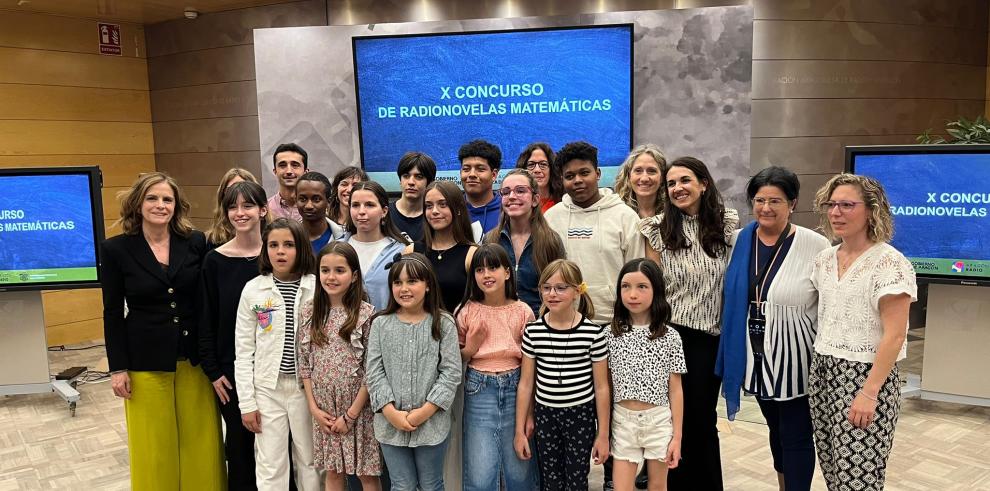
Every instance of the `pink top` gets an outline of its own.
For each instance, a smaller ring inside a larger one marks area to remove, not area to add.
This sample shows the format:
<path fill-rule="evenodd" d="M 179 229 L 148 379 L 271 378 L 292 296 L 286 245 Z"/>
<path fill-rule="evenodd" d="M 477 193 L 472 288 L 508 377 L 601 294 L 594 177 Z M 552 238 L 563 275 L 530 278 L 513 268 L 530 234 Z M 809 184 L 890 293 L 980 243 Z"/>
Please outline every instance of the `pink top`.
<path fill-rule="evenodd" d="M 536 320 L 533 312 L 526 303 L 519 301 L 500 307 L 491 307 L 470 300 L 458 313 L 457 318 L 458 335 L 460 343 L 463 347 L 469 330 L 486 329 L 488 334 L 473 358 L 468 362 L 468 366 L 476 370 L 486 372 L 501 372 L 515 369 L 520 366 L 522 354 L 521 350 L 522 334 L 527 323 Z"/>
<path fill-rule="evenodd" d="M 269 212 L 272 214 L 273 218 L 289 218 L 298 221 L 302 220 L 301 215 L 296 207 L 287 205 L 282 199 L 279 193 L 277 192 L 269 198 L 267 204 Z"/>

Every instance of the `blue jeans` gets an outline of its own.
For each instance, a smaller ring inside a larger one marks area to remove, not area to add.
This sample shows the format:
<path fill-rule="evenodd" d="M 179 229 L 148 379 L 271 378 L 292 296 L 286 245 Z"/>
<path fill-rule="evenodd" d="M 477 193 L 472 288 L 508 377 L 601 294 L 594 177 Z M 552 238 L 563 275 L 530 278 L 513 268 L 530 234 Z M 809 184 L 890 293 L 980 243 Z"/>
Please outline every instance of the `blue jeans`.
<path fill-rule="evenodd" d="M 535 457 L 526 461 L 518 459 L 513 448 L 513 439 L 515 434 L 516 392 L 520 374 L 519 369 L 500 375 L 488 375 L 469 368 L 465 374 L 465 393 L 463 419 L 463 491 L 487 491 L 499 489 L 500 473 L 504 478 L 506 491 L 530 491 L 538 489 L 538 471 Z M 531 449 L 535 450 L 535 444 L 531 441 Z"/>
<path fill-rule="evenodd" d="M 444 491 L 443 470 L 448 437 L 441 444 L 430 446 L 410 447 L 396 446 L 385 444 L 380 445 L 390 477 L 392 491 Z"/>

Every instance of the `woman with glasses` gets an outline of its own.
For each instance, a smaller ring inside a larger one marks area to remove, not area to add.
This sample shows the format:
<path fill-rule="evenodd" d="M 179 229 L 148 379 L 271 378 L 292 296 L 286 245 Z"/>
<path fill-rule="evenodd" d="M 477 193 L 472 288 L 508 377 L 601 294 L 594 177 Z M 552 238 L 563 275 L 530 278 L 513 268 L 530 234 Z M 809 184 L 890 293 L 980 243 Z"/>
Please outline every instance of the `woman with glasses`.
<path fill-rule="evenodd" d="M 900 384 L 896 362 L 906 358 L 906 338 L 910 303 L 916 300 L 916 279 L 911 263 L 888 243 L 893 237 L 893 222 L 890 204 L 881 185 L 872 178 L 849 174 L 839 174 L 828 181 L 817 193 L 815 203 L 821 217 L 821 227 L 828 237 L 840 243 L 821 252 L 815 259 L 812 280 L 819 292 L 818 315 L 819 328 L 809 378 L 809 391 L 816 446 L 822 473 L 830 490 L 883 489 L 886 465 L 899 412 Z"/>
<path fill-rule="evenodd" d="M 814 260 L 818 253 L 829 247 L 829 242 L 819 234 L 791 223 L 790 219 L 797 202 L 800 185 L 798 178 L 792 171 L 782 167 L 768 167 L 751 178 L 745 191 L 751 204 L 754 221 L 735 234 L 731 242 L 732 253 L 725 275 L 722 327 L 716 370 L 721 379 L 729 419 L 733 420 L 740 406 L 740 389 L 755 397 L 768 425 L 772 458 L 780 490 L 810 490 L 815 464 L 807 381 L 817 324 L 818 293 L 811 281 Z"/>
<path fill-rule="evenodd" d="M 642 220 L 662 213 L 665 199 L 664 194 L 661 190 L 662 172 L 667 163 L 664 154 L 656 145 L 648 143 L 637 147 L 632 150 L 620 168 L 614 184 L 615 192 L 621 197 L 623 201 L 637 212 Z"/>
<path fill-rule="evenodd" d="M 558 234 L 550 228 L 543 216 L 538 199 L 538 184 L 534 176 L 528 170 L 514 169 L 505 175 L 499 192 L 502 197 L 502 209 L 499 224 L 485 236 L 484 243 L 499 243 L 507 252 L 515 273 L 516 286 L 520 299 L 528 305 L 537 316 L 540 312 L 541 300 L 538 284 L 539 278 L 544 268 L 556 259 L 565 259 L 566 255 L 562 241 Z"/>
<path fill-rule="evenodd" d="M 528 145 L 519 156 L 517 160 L 516 169 L 526 169 L 534 178 L 537 184 L 537 192 L 539 199 L 540 209 L 544 212 L 560 201 L 563 194 L 563 186 L 561 177 L 558 169 L 554 168 L 552 164 L 556 155 L 549 145 L 541 142 Z"/>
<path fill-rule="evenodd" d="M 684 417 L 682 433 L 682 463 L 668 472 L 668 487 L 673 490 L 690 489 L 720 490 L 723 486 L 721 470 L 716 411 L 720 381 L 714 373 L 721 329 L 721 303 L 724 275 L 728 260 L 729 242 L 739 222 L 737 210 L 725 208 L 714 179 L 703 162 L 693 157 L 681 157 L 670 163 L 664 170 L 663 178 L 667 191 L 664 212 L 641 222 L 640 229 L 648 242 L 646 256 L 657 261 L 663 270 L 667 297 L 672 309 L 670 324 L 682 338 L 687 372 L 682 378 L 684 401 Z"/>

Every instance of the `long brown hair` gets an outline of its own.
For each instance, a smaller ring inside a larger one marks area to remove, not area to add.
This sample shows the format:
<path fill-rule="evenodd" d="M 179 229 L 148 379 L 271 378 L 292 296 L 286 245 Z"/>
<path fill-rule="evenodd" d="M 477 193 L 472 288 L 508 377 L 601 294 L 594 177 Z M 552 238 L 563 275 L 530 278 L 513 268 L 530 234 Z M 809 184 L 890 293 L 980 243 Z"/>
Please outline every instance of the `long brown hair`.
<path fill-rule="evenodd" d="M 700 206 L 698 216 L 699 240 L 704 251 L 708 256 L 714 258 L 726 253 L 728 246 L 725 235 L 725 208 L 723 200 L 707 167 L 702 161 L 692 157 L 682 157 L 673 161 L 663 171 L 663 186 L 666 190 L 667 174 L 672 167 L 683 167 L 693 172 L 699 182 L 704 183 L 706 187 L 700 198 Z M 660 231 L 664 246 L 671 250 L 687 249 L 693 246 L 684 235 L 683 228 L 684 213 L 671 202 L 668 198 L 664 204 L 664 215 L 661 221 Z"/>
<path fill-rule="evenodd" d="M 560 237 L 549 225 L 544 218 L 539 200 L 535 198 L 537 191 L 536 181 L 528 171 L 521 169 L 513 169 L 507 173 L 503 181 L 510 176 L 516 175 L 525 176 L 534 195 L 534 204 L 529 218 L 533 261 L 538 277 L 553 260 L 565 258 L 566 254 Z M 501 216 L 497 225 L 485 235 L 483 242 L 498 244 L 503 230 L 510 231 L 510 217 L 502 210 Z"/>
<path fill-rule="evenodd" d="M 182 237 L 188 237 L 194 229 L 192 224 L 188 217 L 191 208 L 189 203 L 181 189 L 173 178 L 163 172 L 152 172 L 140 175 L 129 189 L 118 193 L 117 197 L 120 201 L 120 217 L 113 225 L 119 224 L 126 235 L 135 235 L 140 233 L 143 219 L 141 213 L 141 207 L 145 197 L 152 186 L 165 182 L 171 187 L 175 201 L 174 211 L 168 227 L 171 232 Z"/>
<path fill-rule="evenodd" d="M 242 168 L 235 167 L 228 170 L 222 177 L 217 189 L 216 200 L 216 204 L 213 215 L 213 220 L 210 229 L 206 232 L 207 241 L 218 246 L 231 240 L 234 236 L 234 230 L 227 217 L 227 207 L 223 205 L 223 200 L 225 192 L 230 185 L 229 181 L 235 177 L 239 177 L 245 181 L 260 184 L 255 176 L 250 172 Z M 258 205 L 267 207 L 266 202 Z"/>
<path fill-rule="evenodd" d="M 434 340 L 441 341 L 441 316 L 445 315 L 453 321 L 449 313 L 444 310 L 438 280 L 427 258 L 422 254 L 414 252 L 397 258 L 390 268 L 388 280 L 390 286 L 397 281 L 404 270 L 409 278 L 426 282 L 427 288 L 423 305 L 424 310 L 432 316 L 431 335 Z M 387 308 L 374 316 L 395 314 L 401 308 L 390 291 Z"/>
<path fill-rule="evenodd" d="M 349 342 L 351 335 L 358 325 L 361 306 L 367 298 L 363 283 L 358 255 L 351 245 L 343 241 L 335 241 L 329 243 L 320 251 L 316 261 L 318 269 L 323 257 L 334 254 L 343 258 L 351 270 L 352 280 L 343 298 L 343 306 L 347 314 L 345 321 L 338 330 L 338 335 L 345 341 Z M 329 296 L 324 289 L 319 288 L 313 299 L 313 308 L 310 327 L 312 342 L 319 346 L 324 346 L 328 341 L 323 329 L 329 318 L 331 306 Z"/>
<path fill-rule="evenodd" d="M 451 235 L 456 244 L 474 244 L 473 234 L 469 214 L 463 194 L 456 185 L 448 181 L 434 181 L 427 186 L 423 194 L 423 201 L 429 191 L 435 189 L 443 196 L 451 213 Z M 425 216 L 426 211 L 424 207 L 424 243 L 429 250 L 432 246 L 435 233 Z"/>

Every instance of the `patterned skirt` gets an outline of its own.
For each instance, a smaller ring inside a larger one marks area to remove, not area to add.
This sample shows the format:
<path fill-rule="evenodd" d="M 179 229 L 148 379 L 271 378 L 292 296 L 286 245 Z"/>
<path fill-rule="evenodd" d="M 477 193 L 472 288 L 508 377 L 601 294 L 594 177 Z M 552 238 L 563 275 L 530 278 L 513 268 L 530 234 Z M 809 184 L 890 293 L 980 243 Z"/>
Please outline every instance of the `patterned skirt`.
<path fill-rule="evenodd" d="M 898 418 L 900 403 L 899 369 L 895 365 L 879 392 L 876 411 L 873 422 L 865 429 L 855 428 L 848 419 L 849 410 L 854 399 L 864 385 L 872 364 L 850 361 L 826 355 L 815 354 L 809 374 L 809 391 L 816 449 L 821 469 L 829 490 L 883 490 L 886 465 L 892 446 L 895 426 Z"/>

